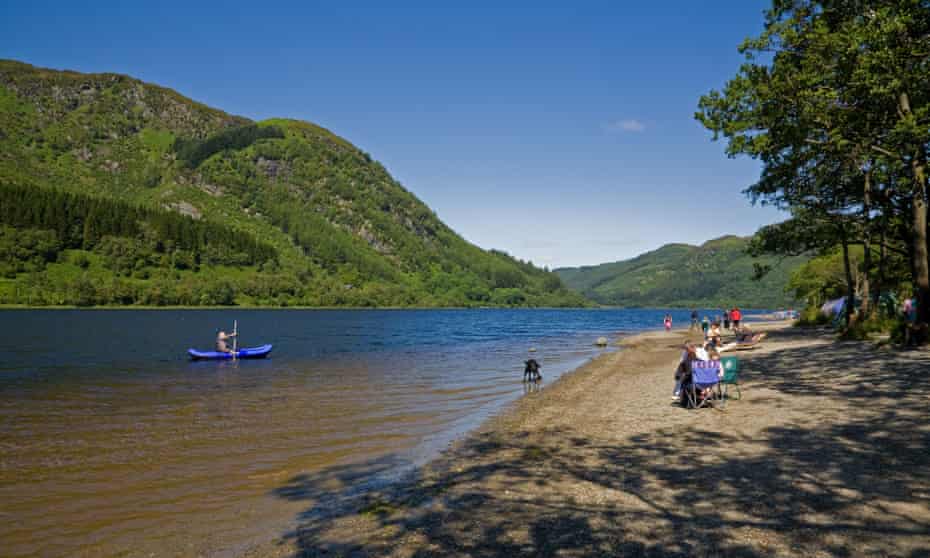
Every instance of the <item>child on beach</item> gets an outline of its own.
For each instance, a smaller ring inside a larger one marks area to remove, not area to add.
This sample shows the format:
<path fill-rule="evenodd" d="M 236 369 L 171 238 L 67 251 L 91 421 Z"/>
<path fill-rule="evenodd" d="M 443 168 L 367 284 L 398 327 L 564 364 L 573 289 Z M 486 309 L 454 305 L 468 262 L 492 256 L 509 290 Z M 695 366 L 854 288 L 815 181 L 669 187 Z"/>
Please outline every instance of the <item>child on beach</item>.
<path fill-rule="evenodd" d="M 708 335 L 708 340 L 710 345 L 715 348 L 719 347 L 721 344 L 722 334 L 719 322 L 715 321 L 711 326 Z"/>
<path fill-rule="evenodd" d="M 665 329 L 667 332 L 671 331 L 672 327 L 672 317 L 670 314 L 666 314 L 664 320 L 664 325 Z"/>

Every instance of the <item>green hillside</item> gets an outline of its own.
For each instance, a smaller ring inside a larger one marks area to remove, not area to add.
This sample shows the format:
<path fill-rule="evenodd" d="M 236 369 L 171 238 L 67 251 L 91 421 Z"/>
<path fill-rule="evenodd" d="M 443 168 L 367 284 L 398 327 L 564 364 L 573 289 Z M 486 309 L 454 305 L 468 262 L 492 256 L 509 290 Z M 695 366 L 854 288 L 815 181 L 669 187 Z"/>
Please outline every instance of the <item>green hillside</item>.
<path fill-rule="evenodd" d="M 736 305 L 744 307 L 773 308 L 793 305 L 792 295 L 784 292 L 790 273 L 804 262 L 806 258 L 788 258 L 784 260 L 769 257 L 753 258 L 746 253 L 748 239 L 732 236 L 726 236 L 708 242 L 699 247 L 683 244 L 670 244 L 629 260 L 592 266 L 554 270 L 568 287 L 602 304 L 631 307 L 725 307 Z M 772 270 L 759 281 L 752 280 L 755 264 L 772 266 Z"/>
<path fill-rule="evenodd" d="M 41 69 L 18 62 L 0 60 L 0 255 L 0 304 L 77 305 L 213 305 L 220 304 L 336 306 L 578 306 L 587 301 L 564 287 L 558 276 L 498 251 L 485 251 L 465 241 L 367 154 L 333 133 L 307 122 L 283 119 L 254 122 L 197 103 L 170 90 L 117 74 L 89 74 Z"/>

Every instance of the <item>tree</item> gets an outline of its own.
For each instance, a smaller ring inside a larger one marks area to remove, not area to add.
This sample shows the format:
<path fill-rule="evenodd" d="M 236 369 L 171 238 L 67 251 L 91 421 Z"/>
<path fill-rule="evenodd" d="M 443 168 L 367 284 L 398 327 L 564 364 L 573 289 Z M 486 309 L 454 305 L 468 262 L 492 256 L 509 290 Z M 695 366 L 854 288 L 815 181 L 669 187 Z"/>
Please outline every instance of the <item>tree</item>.
<path fill-rule="evenodd" d="M 908 241 L 912 282 L 918 297 L 920 323 L 930 323 L 930 285 L 927 237 L 927 160 L 930 138 L 930 6 L 926 1 L 775 0 L 766 17 L 764 33 L 739 47 L 748 59 L 721 92 L 713 91 L 701 98 L 696 118 L 715 133 L 728 138 L 728 155 L 748 155 L 763 161 L 763 172 L 759 182 L 746 189 L 751 198 L 785 208 L 811 210 L 841 225 L 839 242 L 847 246 L 852 242 L 863 242 L 870 247 L 877 227 L 885 250 L 887 237 Z M 871 272 L 871 249 L 866 250 L 865 277 Z M 906 232 L 893 223 L 906 216 L 909 223 Z"/>

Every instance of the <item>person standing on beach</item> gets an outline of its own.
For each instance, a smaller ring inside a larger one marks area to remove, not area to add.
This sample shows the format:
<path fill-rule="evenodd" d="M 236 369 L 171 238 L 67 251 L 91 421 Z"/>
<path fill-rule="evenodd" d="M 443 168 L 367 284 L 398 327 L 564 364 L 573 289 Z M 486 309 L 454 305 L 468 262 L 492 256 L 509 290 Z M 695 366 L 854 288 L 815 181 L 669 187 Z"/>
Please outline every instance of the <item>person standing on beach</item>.
<path fill-rule="evenodd" d="M 730 313 L 728 310 L 724 309 L 723 314 L 723 318 L 724 328 L 728 330 L 730 329 L 730 325 L 731 321 L 730 317 Z"/>
<path fill-rule="evenodd" d="M 711 346 L 715 348 L 720 348 L 722 339 L 722 334 L 719 321 L 714 321 L 710 328 L 708 335 L 708 340 Z"/>
<path fill-rule="evenodd" d="M 667 332 L 671 331 L 672 327 L 672 318 L 671 314 L 666 314 L 664 320 L 664 325 L 665 329 Z"/>
<path fill-rule="evenodd" d="M 690 324 L 689 332 L 693 331 L 693 330 L 697 329 L 698 325 L 699 318 L 698 314 L 696 310 L 692 310 L 691 315 L 691 326 Z"/>
<path fill-rule="evenodd" d="M 733 323 L 733 330 L 739 329 L 741 318 L 741 312 L 738 307 L 734 307 L 731 312 L 730 316 Z"/>
<path fill-rule="evenodd" d="M 701 322 L 701 326 L 703 333 L 706 339 L 707 336 L 710 324 L 709 318 L 705 315 L 702 320 Z"/>

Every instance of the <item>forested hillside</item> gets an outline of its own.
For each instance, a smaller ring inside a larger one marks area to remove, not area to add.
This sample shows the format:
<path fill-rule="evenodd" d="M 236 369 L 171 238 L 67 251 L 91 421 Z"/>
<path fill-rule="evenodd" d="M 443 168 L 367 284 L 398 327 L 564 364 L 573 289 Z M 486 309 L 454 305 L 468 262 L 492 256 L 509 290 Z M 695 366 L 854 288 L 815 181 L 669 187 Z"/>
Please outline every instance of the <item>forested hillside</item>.
<path fill-rule="evenodd" d="M 670 244 L 628 260 L 587 267 L 555 269 L 568 287 L 602 304 L 632 307 L 727 307 L 735 305 L 744 307 L 773 308 L 789 306 L 794 303 L 793 294 L 787 293 L 785 289 L 792 271 L 807 260 L 803 257 L 782 258 L 770 257 L 753 258 L 746 253 L 749 240 L 731 235 L 710 241 L 699 247 L 683 244 Z M 754 264 L 773 268 L 759 280 L 754 280 Z"/>
<path fill-rule="evenodd" d="M 463 240 L 369 155 L 327 130 L 306 122 L 283 119 L 254 122 L 196 103 L 170 90 L 117 74 L 89 74 L 41 69 L 15 61 L 0 62 L 0 304 L 153 305 L 464 306 L 561 306 L 586 304 L 584 298 L 564 288 L 558 276 L 494 250 L 485 251 Z"/>

